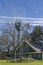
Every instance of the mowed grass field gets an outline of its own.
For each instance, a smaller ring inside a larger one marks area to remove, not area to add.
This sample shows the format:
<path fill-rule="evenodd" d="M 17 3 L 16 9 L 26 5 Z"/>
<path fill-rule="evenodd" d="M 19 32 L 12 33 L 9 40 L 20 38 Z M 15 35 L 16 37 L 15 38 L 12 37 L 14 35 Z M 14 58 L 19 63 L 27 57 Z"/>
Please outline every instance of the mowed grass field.
<path fill-rule="evenodd" d="M 6 60 L 0 60 L 0 65 L 43 65 L 43 61 L 41 60 L 33 61 L 26 63 L 13 63 Z"/>

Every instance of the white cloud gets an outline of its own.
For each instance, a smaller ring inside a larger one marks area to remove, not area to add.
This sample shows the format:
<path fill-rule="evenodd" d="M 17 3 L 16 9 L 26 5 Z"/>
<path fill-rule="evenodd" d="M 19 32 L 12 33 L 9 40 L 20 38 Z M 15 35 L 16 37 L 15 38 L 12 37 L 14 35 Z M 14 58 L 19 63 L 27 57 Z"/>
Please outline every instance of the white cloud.
<path fill-rule="evenodd" d="M 4 16 L 0 16 L 0 23 L 4 23 L 9 22 L 11 21 L 13 24 L 16 19 L 21 19 L 23 23 L 31 23 L 29 24 L 36 26 L 34 25 L 39 25 L 43 26 L 43 18 L 29 18 L 17 17 L 10 17 Z"/>
<path fill-rule="evenodd" d="M 34 20 L 36 21 L 29 20 L 31 21 L 27 20 L 29 21 L 25 20 L 25 22 L 29 23 L 33 23 L 36 24 L 34 23 L 39 24 L 43 24 L 43 21 L 38 21 Z"/>
<path fill-rule="evenodd" d="M 43 26 L 43 24 L 29 24 L 35 26 L 37 25 L 40 26 L 38 25 Z"/>

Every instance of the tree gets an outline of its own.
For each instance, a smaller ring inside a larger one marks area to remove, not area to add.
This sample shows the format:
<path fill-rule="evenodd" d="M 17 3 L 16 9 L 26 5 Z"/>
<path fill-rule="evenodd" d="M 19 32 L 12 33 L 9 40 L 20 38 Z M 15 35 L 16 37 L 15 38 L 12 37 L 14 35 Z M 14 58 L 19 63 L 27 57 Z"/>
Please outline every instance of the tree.
<path fill-rule="evenodd" d="M 27 23 L 23 26 L 27 27 L 28 30 L 30 26 L 30 25 L 31 24 Z"/>
<path fill-rule="evenodd" d="M 25 40 L 29 40 L 29 32 L 28 32 L 30 25 L 29 23 L 25 23 L 23 27 L 23 32 L 22 39 Z"/>
<path fill-rule="evenodd" d="M 41 26 L 35 26 L 35 27 L 31 35 L 30 35 L 32 42 L 32 43 L 39 44 L 40 44 L 40 40 L 43 35 L 42 29 Z"/>
<path fill-rule="evenodd" d="M 29 40 L 29 34 L 26 30 L 23 34 L 23 39 L 25 40 Z"/>
<path fill-rule="evenodd" d="M 6 53 L 6 49 L 8 50 L 9 51 L 7 51 L 9 55 L 10 49 L 12 46 L 14 49 L 12 50 L 14 53 L 15 46 L 14 47 L 15 43 L 15 29 L 13 23 L 12 25 L 9 23 L 6 24 L 6 30 L 5 28 L 2 32 L 2 34 L 0 38 L 1 41 L 0 41 L 2 45 L 3 46 L 7 47 L 1 51 L 5 50 L 4 53 L 5 51 Z M 5 55 L 4 56 L 5 58 Z"/>
<path fill-rule="evenodd" d="M 9 49 L 11 43 L 13 46 L 14 47 L 14 44 L 15 44 L 15 29 L 14 29 L 14 25 L 9 23 L 6 23 L 6 29 L 3 30 L 3 32 L 2 32 L 2 36 L 1 35 L 2 43 L 3 43 L 3 45 L 6 45 L 8 50 Z M 9 45 L 8 44 L 9 44 Z M 7 45 L 8 45 L 8 46 Z"/>

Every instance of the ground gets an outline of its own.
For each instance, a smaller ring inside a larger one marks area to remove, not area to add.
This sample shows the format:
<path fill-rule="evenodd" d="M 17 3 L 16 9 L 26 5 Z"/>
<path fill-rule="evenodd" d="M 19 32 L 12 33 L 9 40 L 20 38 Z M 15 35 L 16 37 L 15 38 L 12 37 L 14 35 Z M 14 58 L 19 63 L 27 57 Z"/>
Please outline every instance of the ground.
<path fill-rule="evenodd" d="M 0 65 L 43 65 L 43 61 L 39 60 L 37 61 L 33 61 L 26 63 L 12 63 L 8 61 L 4 60 L 0 60 Z"/>

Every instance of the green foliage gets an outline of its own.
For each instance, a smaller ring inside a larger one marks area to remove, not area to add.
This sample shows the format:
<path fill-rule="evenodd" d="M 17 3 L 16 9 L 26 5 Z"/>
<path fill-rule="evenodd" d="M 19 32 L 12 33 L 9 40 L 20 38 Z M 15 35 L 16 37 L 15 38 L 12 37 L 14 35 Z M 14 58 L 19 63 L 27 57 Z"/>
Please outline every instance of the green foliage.
<path fill-rule="evenodd" d="M 31 35 L 32 42 L 38 44 L 40 43 L 40 40 L 43 36 L 43 34 L 41 26 L 36 26 L 34 29 L 33 33 Z"/>

